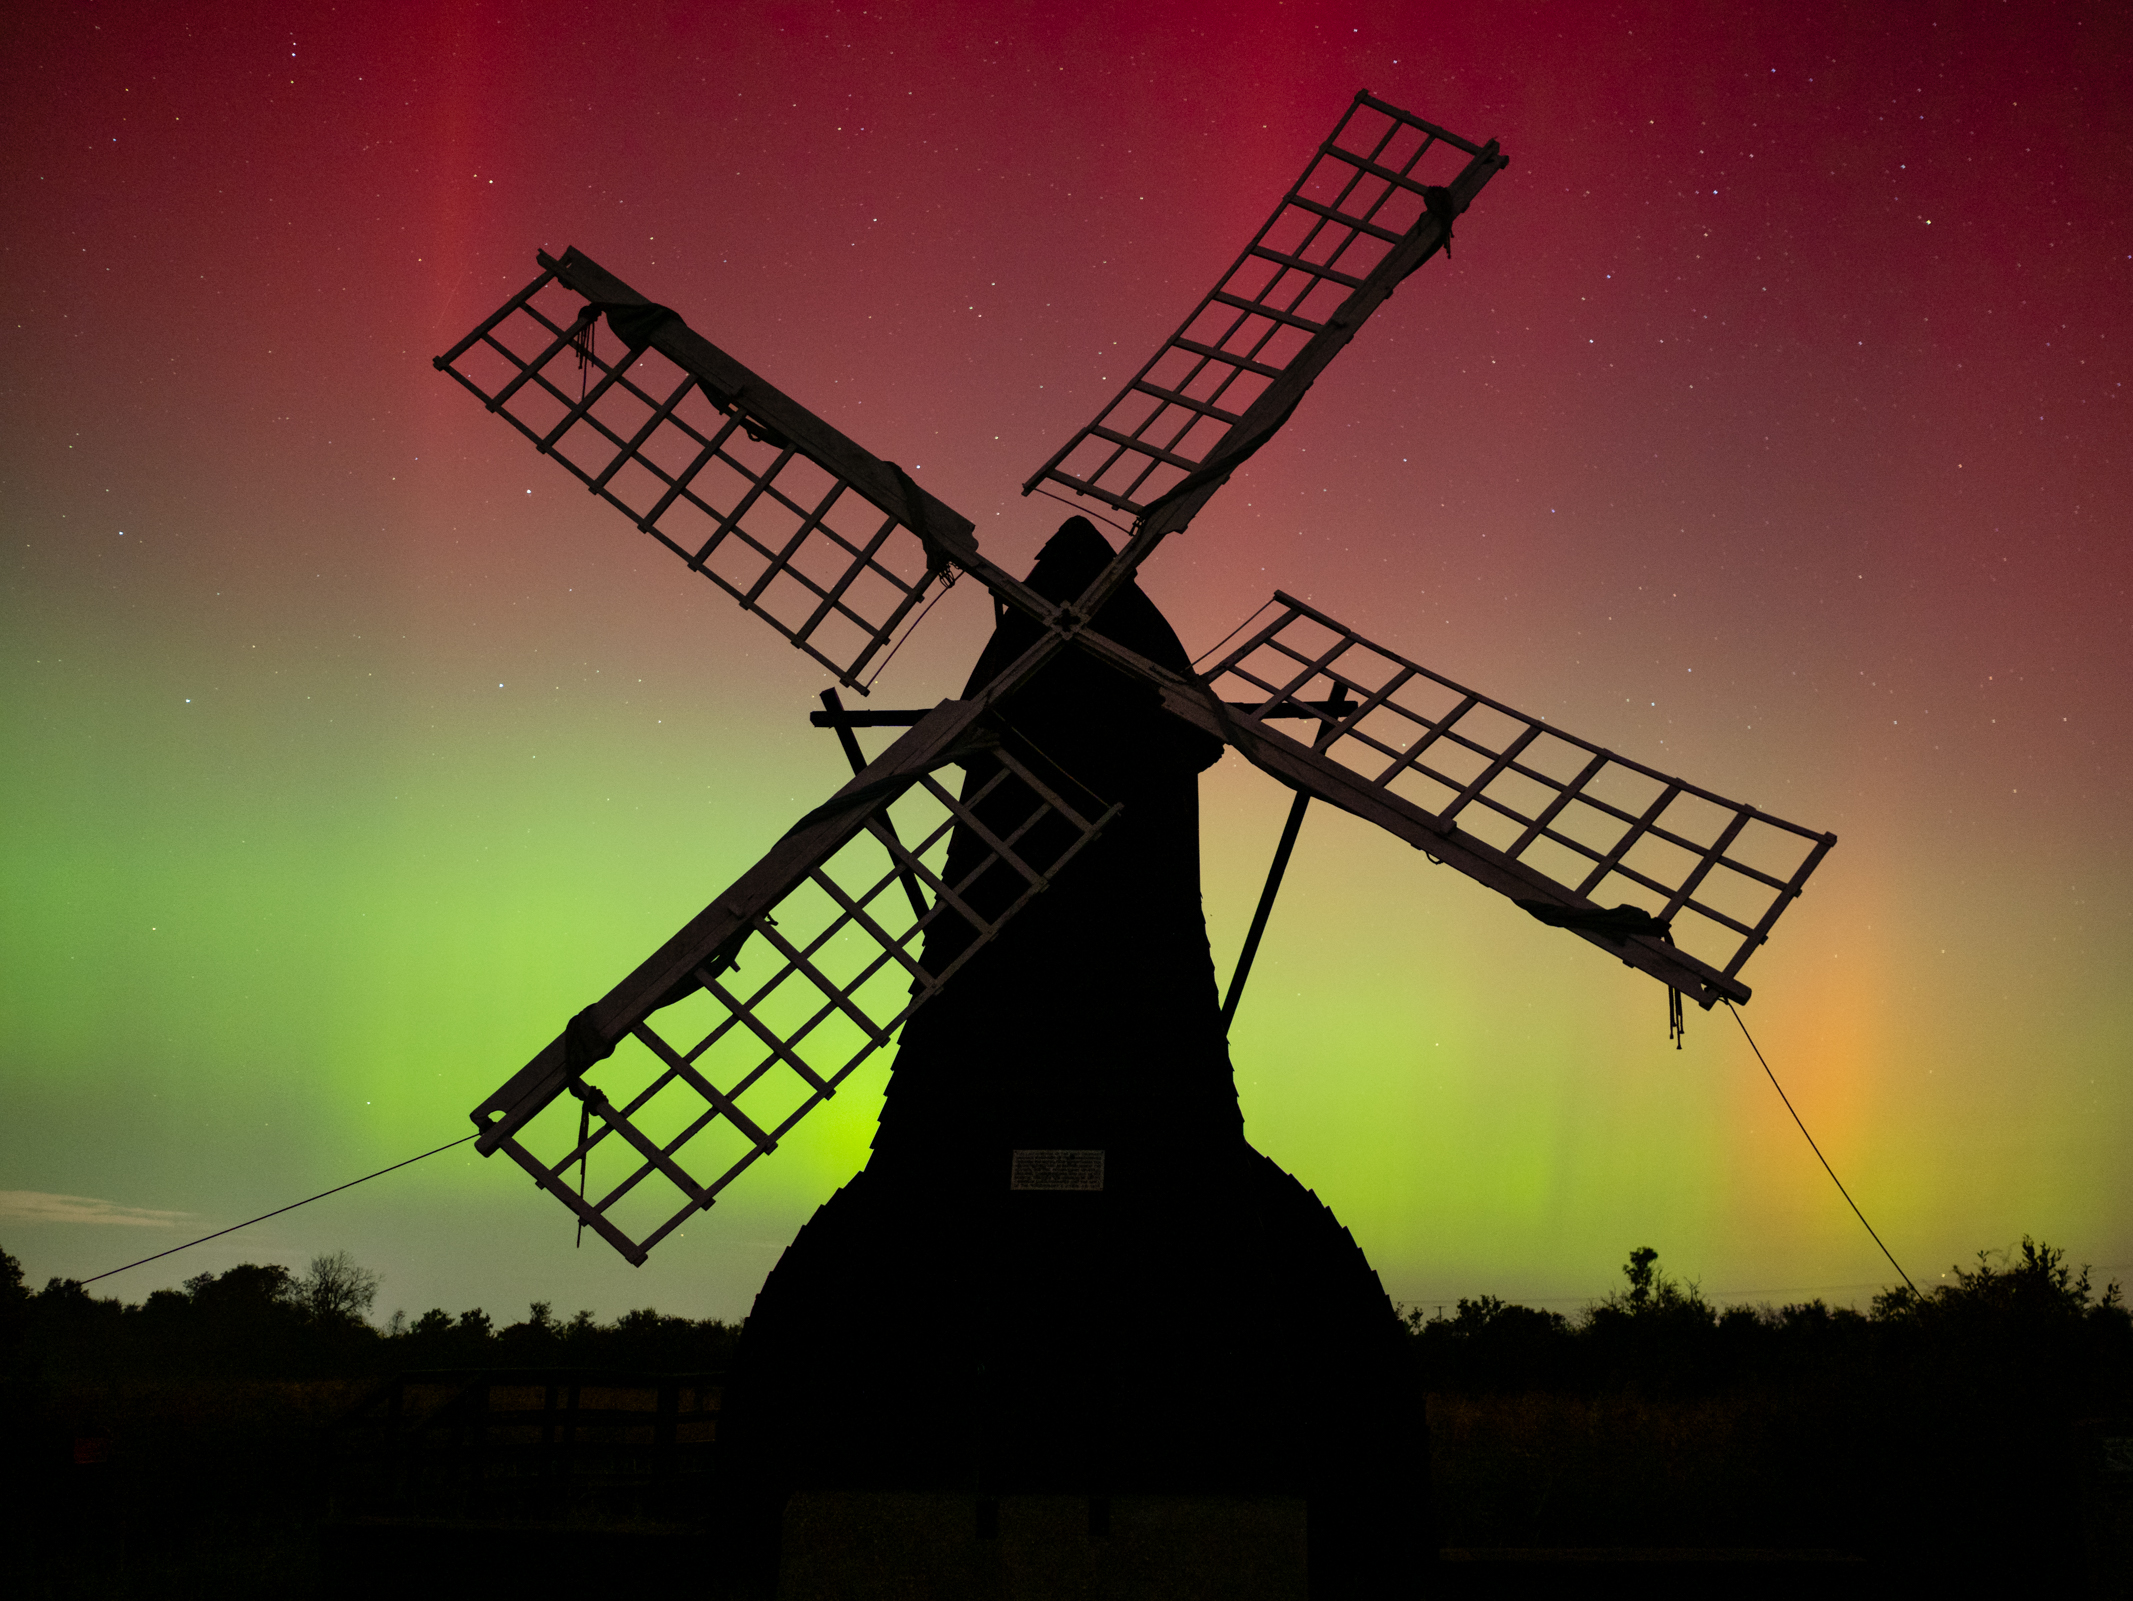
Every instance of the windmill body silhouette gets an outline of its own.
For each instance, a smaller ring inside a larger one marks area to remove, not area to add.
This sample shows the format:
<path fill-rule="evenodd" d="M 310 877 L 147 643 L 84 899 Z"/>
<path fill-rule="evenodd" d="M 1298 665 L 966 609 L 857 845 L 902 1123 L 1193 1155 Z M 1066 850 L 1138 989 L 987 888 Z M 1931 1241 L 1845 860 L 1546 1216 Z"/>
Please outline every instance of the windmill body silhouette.
<path fill-rule="evenodd" d="M 1099 1525 L 1112 1498 L 1181 1492 L 1293 1496 L 1309 1505 L 1320 1584 L 1379 1582 L 1414 1566 L 1425 1546 L 1426 1425 L 1400 1328 L 1374 1272 L 1326 1207 L 1244 1140 L 1200 903 L 1196 776 L 1223 747 L 1165 712 L 1143 686 L 1080 654 L 1054 658 L 1007 706 L 1018 731 L 1119 800 L 1119 814 L 1056 884 L 906 1025 L 870 1162 L 805 1227 L 767 1280 L 748 1321 L 723 1428 L 734 1481 L 768 1503 L 796 1487 L 962 1492 L 991 1507 L 1004 1495 L 1086 1495 Z M 1077 595 L 1112 554 L 1089 523 L 1075 518 L 1048 544 L 1028 582 L 1041 593 Z M 1117 593 L 1091 625 L 1150 660 L 1184 664 L 1183 646 L 1136 585 Z M 1027 646 L 1035 626 L 1013 615 L 999 626 L 971 678 L 979 686 Z M 996 866 L 966 892 L 982 914 L 1013 894 L 1013 879 Z M 973 828 L 950 842 L 946 879 L 987 850 Z M 992 777 L 981 761 L 964 778 L 966 795 Z M 774 1527 L 767 1503 L 751 1526 Z"/>
<path fill-rule="evenodd" d="M 785 1493 L 811 1486 L 959 1490 L 984 1510 L 1016 1491 L 1088 1493 L 1093 1527 L 1110 1494 L 1185 1488 L 1278 1491 L 1309 1503 L 1314 1591 L 1381 1591 L 1422 1546 L 1426 1435 L 1391 1307 L 1364 1258 L 1323 1205 L 1244 1142 L 1225 1029 L 1305 800 L 1339 805 L 1704 1006 L 1749 996 L 1738 972 L 1835 841 L 1601 749 L 1441 677 L 1280 591 L 1200 673 L 1134 575 L 1268 439 L 1377 306 L 1433 255 L 1505 159 L 1363 92 L 1231 270 L 1116 399 L 1027 482 L 1132 520 L 1123 549 L 1071 517 L 1021 578 L 982 555 L 966 519 L 573 249 L 436 362 L 648 534 L 860 693 L 942 585 L 968 574 L 996 598 L 998 623 L 962 693 L 921 714 L 823 710 L 859 770 L 474 1112 L 482 1153 L 504 1152 L 633 1262 L 742 1175 L 873 1052 L 902 1037 L 869 1165 L 806 1225 L 762 1289 L 733 1379 L 722 1447 L 734 1475 L 737 1528 L 761 1542 Z M 1219 1003 L 1199 899 L 1196 776 L 1228 746 L 1300 797 L 1227 1006 Z M 905 727 L 870 763 L 853 728 Z M 624 350 L 601 355 L 599 320 Z"/>

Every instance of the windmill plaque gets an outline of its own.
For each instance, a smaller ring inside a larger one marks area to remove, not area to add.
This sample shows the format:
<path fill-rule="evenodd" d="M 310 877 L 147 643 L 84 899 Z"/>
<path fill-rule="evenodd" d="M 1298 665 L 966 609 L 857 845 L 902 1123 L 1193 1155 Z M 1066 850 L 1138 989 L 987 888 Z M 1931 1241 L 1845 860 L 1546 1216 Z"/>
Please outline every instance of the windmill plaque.
<path fill-rule="evenodd" d="M 1103 1189 L 1104 1152 L 1100 1150 L 1015 1150 L 1012 1154 L 1009 1188 L 1017 1190 L 1099 1191 Z"/>

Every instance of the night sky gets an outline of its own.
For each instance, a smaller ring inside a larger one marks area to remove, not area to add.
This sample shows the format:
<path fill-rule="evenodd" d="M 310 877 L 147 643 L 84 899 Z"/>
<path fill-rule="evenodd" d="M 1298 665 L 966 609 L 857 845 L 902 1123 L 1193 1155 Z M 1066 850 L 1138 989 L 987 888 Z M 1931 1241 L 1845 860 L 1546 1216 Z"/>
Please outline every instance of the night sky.
<path fill-rule="evenodd" d="M 0 247 L 11 327 L 0 399 L 0 1238 L 33 1280 L 92 1274 L 458 1136 L 472 1107 L 843 781 L 835 740 L 805 725 L 825 676 L 545 462 L 429 363 L 534 273 L 533 251 L 576 245 L 970 517 L 990 555 L 1019 571 L 1064 512 L 1016 489 L 1141 364 L 1247 241 L 1360 86 L 1511 157 L 1472 211 L 1144 581 L 1197 653 L 1284 587 L 1436 670 L 1611 748 L 1841 839 L 1746 974 L 1745 1018 L 1839 1174 L 1916 1279 L 2030 1232 L 2100 1266 L 2133 1271 L 2133 757 L 2129 338 L 2133 338 L 2133 23 L 2119 6 L 1209 5 L 26 6 L 9 12 L 0 57 Z M 1662 988 L 1361 823 L 1315 807 L 1231 1039 L 1250 1138 L 1332 1205 L 1400 1300 L 1597 1296 L 1638 1244 L 1721 1300 L 1862 1299 L 1894 1275 L 1822 1172 L 1722 1009 L 1669 1048 Z M 743 1314 L 778 1250 L 867 1150 L 886 1058 L 640 1270 L 590 1242 L 513 1167 L 459 1151 L 97 1287 L 133 1299 L 198 1272 L 346 1248 L 385 1276 L 379 1306 Z M 1289 794 L 1230 756 L 1203 783 L 1206 901 L 1219 974 L 1240 942 Z M 925 705 L 959 688 L 990 616 L 974 583 L 944 601 L 874 692 L 878 705 Z"/>

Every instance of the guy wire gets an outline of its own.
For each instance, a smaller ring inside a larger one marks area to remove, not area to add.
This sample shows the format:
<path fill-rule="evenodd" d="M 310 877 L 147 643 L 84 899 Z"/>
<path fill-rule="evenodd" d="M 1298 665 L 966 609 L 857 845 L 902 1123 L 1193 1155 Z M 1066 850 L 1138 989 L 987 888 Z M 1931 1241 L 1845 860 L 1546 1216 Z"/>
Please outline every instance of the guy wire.
<path fill-rule="evenodd" d="M 1133 531 L 1129 525 L 1118 522 L 1100 512 L 1093 511 L 1039 484 L 1036 488 L 1036 492 L 1067 506 L 1081 515 L 1091 517 L 1130 537 Z"/>
<path fill-rule="evenodd" d="M 1228 634 L 1194 659 L 1192 664 L 1196 670 L 1200 663 L 1220 650 L 1240 633 L 1252 625 L 1268 609 L 1277 604 L 1271 598 Z"/>
<path fill-rule="evenodd" d="M 438 1147 L 270 1212 L 155 1254 L 76 1282 L 85 1285 L 237 1231 L 365 1182 L 477 1138 L 478 1134 L 468 1134 Z"/>
<path fill-rule="evenodd" d="M 961 573 L 951 568 L 934 595 L 904 629 L 871 675 L 859 687 L 862 693 L 868 693 L 902 647 L 917 631 L 931 611 L 954 586 Z"/>
<path fill-rule="evenodd" d="M 1915 1284 L 1865 1217 L 1838 1177 L 1808 1130 L 1771 1069 L 1733 1003 L 1727 999 L 1727 1005 L 1761 1065 L 1799 1129 L 1851 1209 L 1915 1296 L 1924 1299 Z"/>

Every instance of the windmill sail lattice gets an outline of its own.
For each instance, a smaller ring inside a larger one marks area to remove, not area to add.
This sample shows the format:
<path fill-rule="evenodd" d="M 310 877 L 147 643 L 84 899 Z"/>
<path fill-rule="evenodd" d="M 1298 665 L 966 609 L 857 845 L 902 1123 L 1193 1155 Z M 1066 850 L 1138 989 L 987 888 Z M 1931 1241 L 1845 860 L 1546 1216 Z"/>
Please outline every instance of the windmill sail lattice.
<path fill-rule="evenodd" d="M 1025 494 L 1048 481 L 1139 517 L 1201 475 L 1229 470 L 1276 429 L 1305 390 L 1396 285 L 1450 239 L 1451 222 L 1504 163 L 1495 143 L 1474 144 L 1362 92 L 1255 238 L 1185 322 L 1094 421 L 1075 436 L 1022 487 Z"/>
<path fill-rule="evenodd" d="M 655 305 L 573 248 L 559 260 L 540 254 L 541 274 L 435 362 L 598 495 L 849 685 L 862 691 L 897 629 L 973 548 L 971 523 L 689 329 L 678 315 Z M 620 351 L 601 356 L 596 328 L 603 311 Z"/>
<path fill-rule="evenodd" d="M 1288 780 L 1364 816 L 1367 802 L 1394 831 L 1508 895 L 1542 920 L 1571 929 L 1659 977 L 1702 1005 L 1750 996 L 1737 975 L 1836 840 L 1619 756 L 1462 686 L 1377 644 L 1302 601 L 1277 591 L 1272 619 L 1236 645 L 1205 675 L 1212 694 L 1226 701 L 1234 717 L 1225 737 Z M 1317 725 L 1312 749 L 1266 725 L 1301 716 Z"/>
<path fill-rule="evenodd" d="M 1112 819 L 1118 808 L 1105 805 L 971 702 L 946 701 L 799 825 L 769 854 L 474 1112 L 482 1155 L 502 1149 L 633 1263 L 715 1197 L 876 1051 Z M 959 826 L 977 832 L 990 849 L 954 884 L 941 877 L 950 833 Z M 943 768 L 982 756 L 986 776 L 959 797 Z M 916 878 L 929 904 L 913 906 L 904 887 Z"/>

